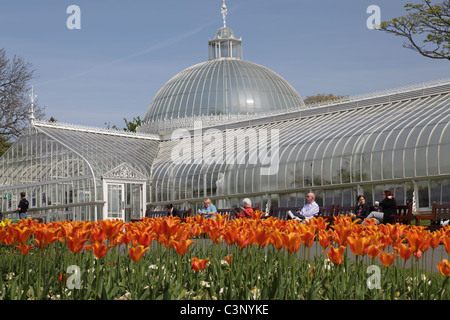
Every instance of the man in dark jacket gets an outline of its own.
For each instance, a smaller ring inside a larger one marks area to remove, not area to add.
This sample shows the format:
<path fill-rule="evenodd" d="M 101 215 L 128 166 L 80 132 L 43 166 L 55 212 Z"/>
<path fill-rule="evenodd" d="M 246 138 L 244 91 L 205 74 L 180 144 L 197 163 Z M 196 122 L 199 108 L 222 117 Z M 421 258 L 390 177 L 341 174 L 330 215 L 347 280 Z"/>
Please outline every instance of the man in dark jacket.
<path fill-rule="evenodd" d="M 27 217 L 27 213 L 29 206 L 29 202 L 27 201 L 25 192 L 21 192 L 21 199 L 19 203 L 18 208 L 18 209 L 14 211 L 19 213 L 19 219 L 26 219 Z"/>
<path fill-rule="evenodd" d="M 168 213 L 168 216 L 177 216 L 181 219 L 183 218 L 181 213 L 178 209 L 174 208 L 172 204 L 167 204 L 165 208 Z"/>

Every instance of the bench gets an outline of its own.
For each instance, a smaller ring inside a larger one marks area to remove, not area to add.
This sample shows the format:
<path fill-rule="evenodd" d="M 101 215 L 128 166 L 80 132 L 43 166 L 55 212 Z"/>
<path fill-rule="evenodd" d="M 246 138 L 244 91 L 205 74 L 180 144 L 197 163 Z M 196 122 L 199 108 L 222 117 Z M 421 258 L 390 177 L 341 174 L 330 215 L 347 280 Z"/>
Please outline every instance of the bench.
<path fill-rule="evenodd" d="M 238 209 L 239 208 L 235 208 L 233 209 L 217 209 L 217 213 L 223 215 L 221 216 L 228 214 L 227 220 L 233 220 L 237 218 L 236 216 L 236 212 Z M 253 211 L 255 211 L 259 210 L 259 205 L 255 207 L 253 207 Z"/>
<path fill-rule="evenodd" d="M 429 220 L 432 222 L 437 222 L 443 219 L 450 219 L 450 204 L 439 204 L 436 202 L 434 202 L 432 208 L 432 214 L 415 215 L 416 222 L 416 226 L 421 224 L 421 220 Z M 435 225 L 431 224 L 427 226 L 427 230 L 433 231 L 438 229 L 442 227 L 438 224 Z"/>
<path fill-rule="evenodd" d="M 302 208 L 294 207 L 277 207 L 271 206 L 271 208 L 269 212 L 269 216 L 278 219 L 283 220 L 287 220 L 288 218 L 287 213 L 288 211 L 292 211 L 293 213 L 297 212 L 297 211 Z M 323 217 L 329 219 L 333 218 L 334 212 L 334 205 L 330 206 L 332 207 L 319 207 L 319 213 L 315 216 L 318 217 Z"/>
<path fill-rule="evenodd" d="M 167 211 L 165 210 L 163 211 L 150 211 L 146 212 L 146 218 L 160 218 L 167 217 L 168 215 Z M 186 218 L 191 216 L 192 209 L 187 209 L 189 210 L 179 210 L 182 216 L 182 219 L 186 219 Z M 142 221 L 142 219 L 132 219 L 131 222 L 137 222 Z"/>
<path fill-rule="evenodd" d="M 315 215 L 318 217 L 322 217 L 328 220 L 333 220 L 336 215 L 335 210 L 335 206 L 334 204 L 329 207 L 319 207 L 319 211 L 318 215 Z"/>
<path fill-rule="evenodd" d="M 271 206 L 269 213 L 269 217 L 272 217 L 281 220 L 287 220 L 287 213 L 288 211 L 292 211 L 293 213 L 298 211 L 298 207 L 277 207 Z"/>
<path fill-rule="evenodd" d="M 353 206 L 344 206 L 336 205 L 335 210 L 334 216 L 344 215 L 348 215 L 352 213 L 354 213 L 355 207 Z"/>
<path fill-rule="evenodd" d="M 397 215 L 392 215 L 392 222 L 393 224 L 398 223 L 409 225 L 411 224 L 412 216 L 412 202 L 407 205 L 397 205 Z"/>

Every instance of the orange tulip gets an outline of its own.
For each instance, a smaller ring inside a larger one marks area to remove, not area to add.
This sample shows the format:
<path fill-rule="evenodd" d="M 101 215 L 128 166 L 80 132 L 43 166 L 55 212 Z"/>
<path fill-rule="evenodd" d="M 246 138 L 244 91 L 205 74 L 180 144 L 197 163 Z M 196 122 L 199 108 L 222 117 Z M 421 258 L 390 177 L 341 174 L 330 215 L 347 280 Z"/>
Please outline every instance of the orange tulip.
<path fill-rule="evenodd" d="M 300 237 L 302 242 L 304 243 L 306 247 L 311 247 L 314 242 L 314 240 L 316 236 L 315 232 L 311 231 L 310 231 L 303 233 Z"/>
<path fill-rule="evenodd" d="M 406 246 L 401 243 L 399 243 L 395 248 L 398 252 L 401 258 L 406 261 L 409 259 L 414 251 L 414 248 L 411 248 Z"/>
<path fill-rule="evenodd" d="M 433 233 L 430 240 L 430 247 L 433 249 L 437 248 L 440 245 L 442 237 L 440 234 L 434 233 Z"/>
<path fill-rule="evenodd" d="M 224 260 L 229 264 L 227 265 L 231 265 L 232 260 L 233 256 L 231 255 L 229 255 L 224 258 Z"/>
<path fill-rule="evenodd" d="M 437 267 L 441 274 L 445 276 L 449 276 L 450 274 L 450 264 L 447 259 L 443 259 L 437 266 Z"/>
<path fill-rule="evenodd" d="M 265 247 L 270 241 L 270 234 L 266 232 L 266 230 L 262 228 L 258 228 L 256 231 L 255 236 L 256 243 L 261 247 Z"/>
<path fill-rule="evenodd" d="M 102 242 L 95 242 L 90 245 L 84 247 L 88 250 L 86 251 L 92 250 L 95 256 L 99 259 L 101 259 L 107 254 L 108 248 L 106 244 Z"/>
<path fill-rule="evenodd" d="M 191 270 L 195 272 L 201 271 L 205 269 L 207 265 L 210 260 L 209 258 L 203 260 L 199 259 L 196 257 L 195 256 L 192 260 Z"/>
<path fill-rule="evenodd" d="M 325 249 L 326 248 L 329 246 L 331 239 L 331 232 L 323 230 L 320 230 L 319 233 L 319 243 L 321 247 Z"/>
<path fill-rule="evenodd" d="M 378 257 L 379 253 L 380 255 L 381 249 L 384 247 L 381 245 L 370 245 L 368 249 L 367 254 L 370 256 L 368 257 L 374 258 Z"/>
<path fill-rule="evenodd" d="M 364 256 L 367 252 L 369 239 L 364 237 L 358 236 L 360 237 L 351 236 L 347 238 L 347 239 L 349 246 L 354 255 L 360 255 Z"/>
<path fill-rule="evenodd" d="M 243 249 L 244 248 L 248 245 L 248 241 L 247 234 L 239 233 L 237 236 L 236 240 L 236 244 L 237 244 L 239 248 Z"/>
<path fill-rule="evenodd" d="M 31 249 L 32 247 L 33 249 L 33 245 L 20 244 L 22 245 L 18 246 L 15 246 L 19 249 L 20 249 L 22 255 L 25 256 L 28 254 Z"/>
<path fill-rule="evenodd" d="M 90 237 L 91 242 L 102 242 L 106 240 L 106 234 L 104 229 L 102 228 L 96 228 L 94 227 L 91 232 Z"/>
<path fill-rule="evenodd" d="M 441 241 L 444 245 L 447 253 L 448 254 L 450 255 L 450 238 L 448 237 L 443 237 L 441 240 Z"/>
<path fill-rule="evenodd" d="M 13 235 L 14 237 L 15 242 L 17 242 L 21 244 L 24 244 L 28 239 L 33 232 L 33 229 L 26 226 L 23 227 L 17 224 L 18 225 L 8 225 L 8 228 Z"/>
<path fill-rule="evenodd" d="M 298 234 L 294 232 L 290 232 L 289 234 L 283 233 L 282 236 L 283 238 L 284 246 L 288 251 L 289 253 L 293 253 L 298 251 L 300 248 L 302 242 L 301 241 L 299 234 Z"/>
<path fill-rule="evenodd" d="M 63 285 L 63 281 L 66 276 L 66 274 L 61 274 L 63 273 L 59 274 L 58 279 L 61 285 Z"/>
<path fill-rule="evenodd" d="M 398 256 L 395 251 L 390 254 L 385 251 L 383 251 L 380 256 L 379 258 L 381 262 L 382 262 L 384 266 L 388 267 L 392 265 L 395 260 Z"/>
<path fill-rule="evenodd" d="M 139 246 L 133 247 L 128 246 L 129 250 L 129 255 L 132 260 L 136 262 L 140 260 L 145 252 L 150 249 L 149 247 L 145 247 L 141 245 L 137 245 Z"/>
<path fill-rule="evenodd" d="M 102 220 L 98 221 L 98 223 L 103 230 L 107 238 L 111 240 L 115 237 L 119 235 L 119 234 L 122 230 L 124 226 L 124 222 L 121 220 L 116 219 L 112 220 Z"/>
<path fill-rule="evenodd" d="M 278 230 L 276 231 L 271 231 L 270 234 L 270 243 L 275 246 L 276 249 L 279 250 L 283 247 L 283 238 Z"/>
<path fill-rule="evenodd" d="M 189 239 L 187 240 L 183 239 L 179 241 L 174 241 L 175 243 L 174 247 L 175 247 L 176 252 L 180 255 L 185 255 L 191 245 L 195 244 L 195 241 Z"/>
<path fill-rule="evenodd" d="M 67 236 L 66 238 L 65 236 L 66 244 L 72 252 L 76 253 L 80 251 L 84 248 L 84 245 L 87 240 L 87 239 L 76 238 L 71 236 Z"/>
<path fill-rule="evenodd" d="M 236 242 L 238 233 L 239 233 L 239 227 L 238 227 L 235 225 L 230 225 L 226 227 L 223 234 L 223 237 L 228 245 L 232 245 L 231 244 Z"/>
<path fill-rule="evenodd" d="M 343 259 L 343 255 L 345 251 L 346 247 L 342 246 L 336 249 L 332 246 L 331 245 L 327 248 L 329 248 L 329 251 L 326 252 L 329 259 L 332 263 L 336 265 L 340 265 L 341 264 Z"/>

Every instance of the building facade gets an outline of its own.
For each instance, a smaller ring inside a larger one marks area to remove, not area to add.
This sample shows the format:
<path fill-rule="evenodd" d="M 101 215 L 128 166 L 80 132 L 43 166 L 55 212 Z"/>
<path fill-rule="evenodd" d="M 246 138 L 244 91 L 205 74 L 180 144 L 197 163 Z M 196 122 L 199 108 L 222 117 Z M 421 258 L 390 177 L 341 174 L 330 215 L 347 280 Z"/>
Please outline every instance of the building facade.
<path fill-rule="evenodd" d="M 25 191 L 30 204 L 30 216 L 46 217 L 46 221 L 68 219 L 79 220 L 122 219 L 126 221 L 144 216 L 146 210 L 158 208 L 171 203 L 183 209 L 198 209 L 204 198 L 211 198 L 218 208 L 229 208 L 240 205 L 245 196 L 263 209 L 270 205 L 302 207 L 307 192 L 314 192 L 319 205 L 355 205 L 357 194 L 364 194 L 369 203 L 379 200 L 384 189 L 392 189 L 399 205 L 414 201 L 416 210 L 429 210 L 433 202 L 450 203 L 450 80 L 445 80 L 307 107 L 293 87 L 279 75 L 267 68 L 242 59 L 242 42 L 226 24 L 226 4 L 221 8 L 225 24 L 208 43 L 209 60 L 186 69 L 167 82 L 154 98 L 137 133 L 131 133 L 35 120 L 31 117 L 28 129 L 0 159 L 0 208 L 3 213 L 10 213 L 17 208 L 20 192 Z"/>

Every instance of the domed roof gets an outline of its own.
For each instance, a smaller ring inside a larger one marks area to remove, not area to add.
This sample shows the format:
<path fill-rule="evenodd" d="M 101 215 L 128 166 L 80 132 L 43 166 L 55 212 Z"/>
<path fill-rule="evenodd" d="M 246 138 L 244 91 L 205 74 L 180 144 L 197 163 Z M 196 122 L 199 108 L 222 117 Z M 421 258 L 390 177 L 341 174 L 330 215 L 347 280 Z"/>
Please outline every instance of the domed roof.
<path fill-rule="evenodd" d="M 216 33 L 216 39 L 220 39 L 235 38 L 234 33 L 232 29 L 227 27 L 222 27 L 221 29 L 220 27 Z"/>
<path fill-rule="evenodd" d="M 145 116 L 144 122 L 160 121 L 187 117 L 234 114 L 258 114 L 277 111 L 287 111 L 296 108 L 304 108 L 303 100 L 291 85 L 279 75 L 265 67 L 251 62 L 232 58 L 220 58 L 198 64 L 182 71 L 165 84 L 152 101 Z"/>
<path fill-rule="evenodd" d="M 165 84 L 152 101 L 144 118 L 144 123 L 148 123 L 176 119 L 182 119 L 203 116 L 234 115 L 248 115 L 289 111 L 295 109 L 305 108 L 305 104 L 299 95 L 289 83 L 276 73 L 260 65 L 250 62 L 241 60 L 241 39 L 235 38 L 233 31 L 226 24 L 227 7 L 224 0 L 221 10 L 223 17 L 223 27 L 219 28 L 214 39 L 208 41 L 209 51 L 209 61 L 195 65 L 179 73 Z"/>

